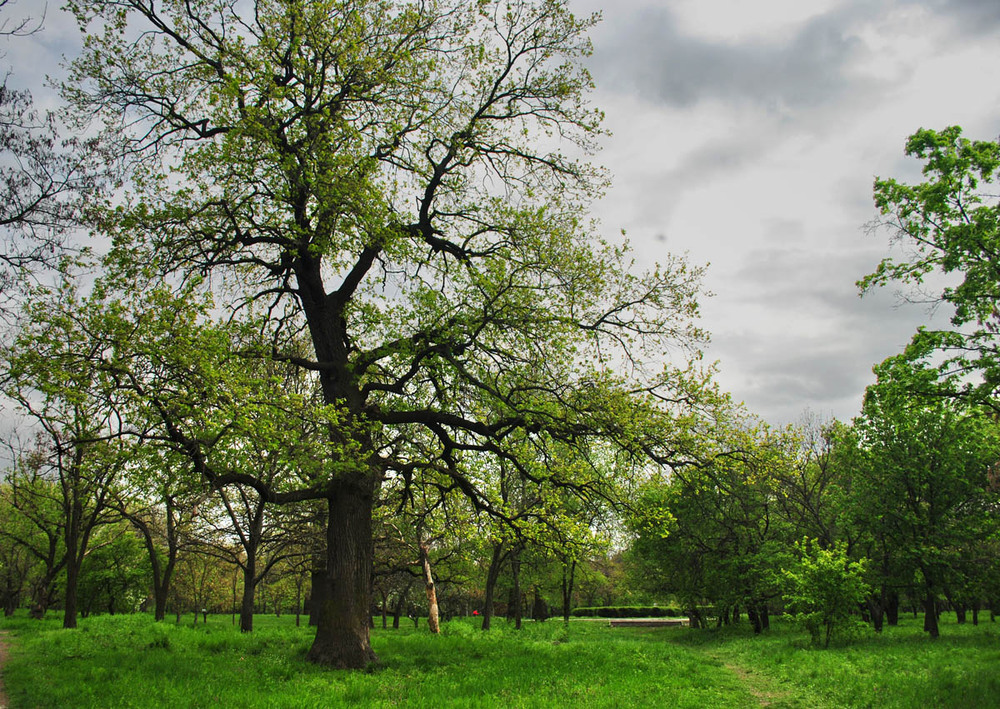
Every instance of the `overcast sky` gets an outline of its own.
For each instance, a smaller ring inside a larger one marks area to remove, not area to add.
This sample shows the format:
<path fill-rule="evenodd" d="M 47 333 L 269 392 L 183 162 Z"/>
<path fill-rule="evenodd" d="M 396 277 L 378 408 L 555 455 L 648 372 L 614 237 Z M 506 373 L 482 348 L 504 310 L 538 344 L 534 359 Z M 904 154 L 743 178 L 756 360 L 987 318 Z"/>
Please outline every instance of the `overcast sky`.
<path fill-rule="evenodd" d="M 623 227 L 644 261 L 652 262 L 667 252 L 688 252 L 693 262 L 710 264 L 706 286 L 715 296 L 703 302 L 703 324 L 713 335 L 707 358 L 720 361 L 720 383 L 755 413 L 775 424 L 797 421 L 804 410 L 848 420 L 858 413 L 864 388 L 873 381 L 871 366 L 900 351 L 928 314 L 922 306 L 901 306 L 894 290 L 859 297 L 854 284 L 888 254 L 888 234 L 869 235 L 863 226 L 873 218 L 872 183 L 875 176 L 919 179 L 919 163 L 903 157 L 904 140 L 917 129 L 961 125 L 969 138 L 993 139 L 1000 135 L 1000 83 L 995 80 L 1000 41 L 1000 0 L 570 0 L 579 15 L 601 10 L 604 19 L 592 35 L 596 51 L 590 63 L 597 85 L 596 103 L 604 110 L 612 133 L 599 159 L 614 175 L 614 188 L 595 209 L 609 234 Z"/>
<path fill-rule="evenodd" d="M 961 124 L 969 138 L 996 138 L 1000 132 L 1000 83 L 995 80 L 1000 43 L 1000 0 L 569 0 L 576 13 L 603 12 L 603 20 L 592 35 L 596 51 L 589 64 L 598 86 L 594 102 L 606 112 L 610 136 L 597 160 L 612 171 L 615 187 L 594 208 L 609 236 L 625 228 L 642 262 L 651 263 L 669 252 L 688 253 L 692 262 L 709 265 L 706 287 L 716 295 L 703 302 L 703 324 L 713 335 L 707 358 L 720 361 L 720 383 L 752 411 L 775 424 L 795 422 L 807 408 L 820 416 L 849 419 L 857 413 L 874 364 L 899 351 L 928 314 L 918 306 L 899 307 L 892 291 L 859 298 L 854 282 L 874 268 L 887 249 L 887 235 L 868 235 L 863 226 L 874 217 L 870 188 L 875 175 L 918 179 L 918 164 L 903 158 L 904 139 L 918 128 Z M 41 73 L 55 71 L 58 56 L 78 43 L 75 26 L 53 3 L 49 1 L 44 31 L 33 37 L 14 39 L 6 52 L 16 85 L 38 85 Z M 39 0 L 19 0 L 11 12 L 35 12 Z"/>

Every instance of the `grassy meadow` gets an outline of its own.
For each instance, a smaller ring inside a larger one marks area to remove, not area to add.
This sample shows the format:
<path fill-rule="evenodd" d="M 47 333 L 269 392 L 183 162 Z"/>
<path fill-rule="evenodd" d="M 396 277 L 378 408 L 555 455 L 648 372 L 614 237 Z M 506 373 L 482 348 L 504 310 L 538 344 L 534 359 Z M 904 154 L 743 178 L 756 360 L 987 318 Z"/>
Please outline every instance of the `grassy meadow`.
<path fill-rule="evenodd" d="M 64 631 L 56 614 L 39 623 L 22 616 L 0 620 L 11 650 L 3 675 L 13 709 L 32 707 L 439 707 L 987 707 L 1000 705 L 1000 623 L 959 626 L 942 617 L 942 637 L 933 642 L 921 632 L 921 618 L 903 618 L 900 626 L 825 650 L 809 647 L 806 634 L 778 620 L 767 635 L 754 638 L 746 625 L 720 631 L 694 631 L 684 628 L 609 628 L 606 620 L 529 622 L 520 633 L 500 621 L 490 633 L 481 633 L 470 619 L 447 622 L 440 637 L 430 637 L 425 628 L 374 629 L 372 643 L 382 662 L 379 668 L 365 673 L 324 670 L 304 661 L 313 630 L 294 627 L 294 617 L 256 617 L 254 634 L 241 635 L 228 616 L 215 616 L 194 627 L 189 614 L 179 626 L 172 619 L 156 625 L 147 615 L 82 618 L 78 630 Z"/>

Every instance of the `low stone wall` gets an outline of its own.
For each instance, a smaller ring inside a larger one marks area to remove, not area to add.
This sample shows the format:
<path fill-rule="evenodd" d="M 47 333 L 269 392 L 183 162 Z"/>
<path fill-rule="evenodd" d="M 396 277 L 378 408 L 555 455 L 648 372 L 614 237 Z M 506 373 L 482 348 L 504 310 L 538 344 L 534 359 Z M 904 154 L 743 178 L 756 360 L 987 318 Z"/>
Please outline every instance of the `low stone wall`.
<path fill-rule="evenodd" d="M 609 622 L 610 627 L 652 627 L 685 626 L 689 624 L 689 619 L 666 619 L 646 618 L 644 619 L 611 619 Z"/>

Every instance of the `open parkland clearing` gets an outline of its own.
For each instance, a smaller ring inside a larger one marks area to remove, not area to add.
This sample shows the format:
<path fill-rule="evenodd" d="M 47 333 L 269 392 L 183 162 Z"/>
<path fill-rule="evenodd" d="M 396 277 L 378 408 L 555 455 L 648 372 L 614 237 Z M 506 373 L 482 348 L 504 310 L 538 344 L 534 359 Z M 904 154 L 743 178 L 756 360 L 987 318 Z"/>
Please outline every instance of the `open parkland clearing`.
<path fill-rule="evenodd" d="M 441 707 L 981 707 L 1000 706 L 1000 623 L 960 624 L 943 615 L 941 637 L 933 641 L 922 632 L 922 619 L 909 615 L 879 635 L 871 632 L 822 650 L 810 646 L 807 633 L 778 618 L 767 633 L 754 638 L 747 623 L 718 630 L 695 630 L 685 627 L 612 627 L 603 619 L 528 621 L 519 632 L 501 620 L 486 634 L 470 618 L 444 622 L 441 636 L 430 636 L 423 621 L 417 629 L 405 618 L 400 629 L 372 629 L 372 644 L 380 659 L 379 667 L 367 672 L 328 670 L 305 661 L 313 630 L 295 626 L 295 616 L 256 616 L 254 633 L 242 635 L 229 616 L 209 616 L 207 623 L 192 624 L 192 615 L 155 624 L 147 614 L 82 618 L 78 630 L 63 630 L 57 614 L 36 622 L 20 614 L 0 621 L 8 658 L 2 672 L 10 709 L 66 707 Z"/>

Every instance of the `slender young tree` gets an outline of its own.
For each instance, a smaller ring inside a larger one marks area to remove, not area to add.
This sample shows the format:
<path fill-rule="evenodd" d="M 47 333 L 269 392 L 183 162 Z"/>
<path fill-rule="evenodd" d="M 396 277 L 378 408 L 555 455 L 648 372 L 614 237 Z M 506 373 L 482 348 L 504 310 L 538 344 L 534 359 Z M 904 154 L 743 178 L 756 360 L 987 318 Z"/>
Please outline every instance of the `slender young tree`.
<path fill-rule="evenodd" d="M 21 452 L 10 481 L 15 490 L 11 500 L 23 510 L 31 509 L 31 519 L 49 538 L 43 556 L 48 560 L 45 587 L 50 586 L 57 572 L 65 570 L 64 628 L 76 627 L 77 615 L 76 594 L 80 571 L 94 528 L 108 521 L 114 488 L 131 451 L 122 437 L 122 423 L 113 391 L 96 366 L 101 356 L 76 317 L 80 303 L 70 279 L 53 292 L 39 291 L 40 299 L 26 306 L 27 322 L 13 342 L 2 350 L 4 392 L 37 431 L 35 446 Z M 44 603 L 36 603 L 37 613 L 44 613 Z"/>
<path fill-rule="evenodd" d="M 124 478 L 116 495 L 115 508 L 141 536 L 150 564 L 154 604 L 154 621 L 163 621 L 179 554 L 191 542 L 197 521 L 199 505 L 203 503 L 207 495 L 200 482 L 184 474 L 184 467 L 191 467 L 182 457 L 168 450 L 147 445 L 136 447 L 135 454 L 126 466 Z"/>

